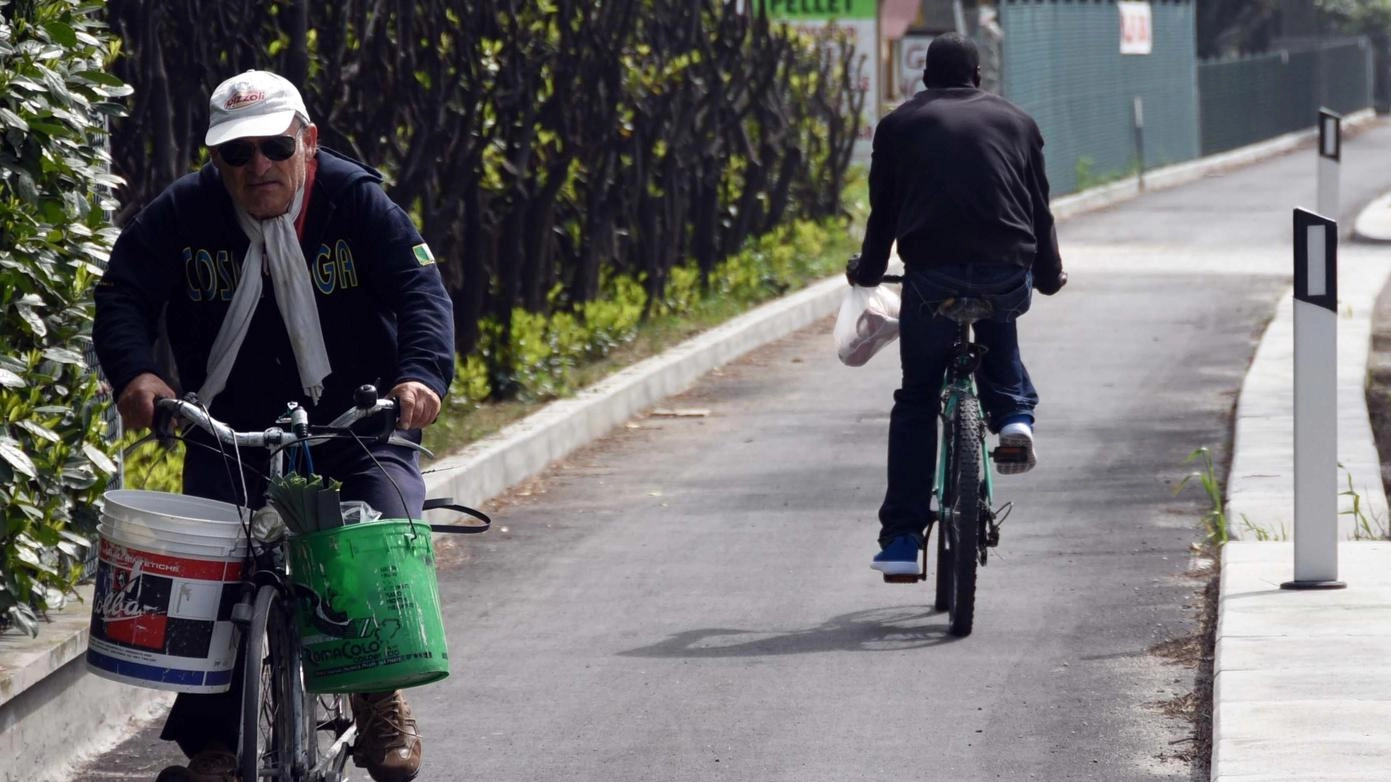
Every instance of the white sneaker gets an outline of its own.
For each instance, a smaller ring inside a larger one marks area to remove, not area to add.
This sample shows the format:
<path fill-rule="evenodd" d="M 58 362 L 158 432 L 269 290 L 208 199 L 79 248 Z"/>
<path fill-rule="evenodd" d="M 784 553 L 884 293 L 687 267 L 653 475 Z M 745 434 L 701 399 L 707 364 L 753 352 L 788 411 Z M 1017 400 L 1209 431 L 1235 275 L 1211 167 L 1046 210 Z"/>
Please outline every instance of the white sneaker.
<path fill-rule="evenodd" d="M 1016 422 L 1007 425 L 1000 430 L 998 443 L 994 456 L 998 472 L 1003 475 L 1021 474 L 1029 471 L 1036 465 L 1037 459 L 1031 425 L 1023 422 Z"/>

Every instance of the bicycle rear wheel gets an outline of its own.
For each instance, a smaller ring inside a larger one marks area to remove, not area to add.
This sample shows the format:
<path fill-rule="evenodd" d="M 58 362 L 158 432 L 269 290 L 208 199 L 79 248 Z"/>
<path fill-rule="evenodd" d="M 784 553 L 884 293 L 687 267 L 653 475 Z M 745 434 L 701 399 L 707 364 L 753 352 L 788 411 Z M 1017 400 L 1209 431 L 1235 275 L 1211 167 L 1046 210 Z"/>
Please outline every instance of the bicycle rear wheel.
<path fill-rule="evenodd" d="M 242 697 L 242 729 L 239 756 L 241 782 L 291 782 L 304 772 L 302 757 L 305 744 L 305 720 L 301 713 L 299 656 L 291 625 L 292 619 L 276 588 L 264 585 L 257 593 L 252 617 L 247 629 Z"/>
<path fill-rule="evenodd" d="M 973 628 L 981 504 L 982 462 L 981 437 L 982 428 L 979 400 L 968 396 L 960 400 L 951 429 L 951 461 L 946 472 L 950 495 L 944 506 L 950 513 L 949 523 L 942 524 L 951 571 L 948 606 L 951 634 L 958 637 L 968 636 Z"/>

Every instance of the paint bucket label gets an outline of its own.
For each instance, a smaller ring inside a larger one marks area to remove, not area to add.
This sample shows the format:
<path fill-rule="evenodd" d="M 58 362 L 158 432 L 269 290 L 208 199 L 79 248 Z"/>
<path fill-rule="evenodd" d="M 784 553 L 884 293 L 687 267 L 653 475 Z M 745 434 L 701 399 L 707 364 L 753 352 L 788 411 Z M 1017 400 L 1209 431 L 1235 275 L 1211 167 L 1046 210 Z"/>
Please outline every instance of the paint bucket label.
<path fill-rule="evenodd" d="M 196 693 L 223 692 L 229 687 L 239 634 L 230 621 L 231 612 L 240 594 L 241 558 L 209 559 L 168 552 L 147 551 L 104 536 L 100 543 L 87 658 L 91 670 L 108 678 L 152 688 Z"/>

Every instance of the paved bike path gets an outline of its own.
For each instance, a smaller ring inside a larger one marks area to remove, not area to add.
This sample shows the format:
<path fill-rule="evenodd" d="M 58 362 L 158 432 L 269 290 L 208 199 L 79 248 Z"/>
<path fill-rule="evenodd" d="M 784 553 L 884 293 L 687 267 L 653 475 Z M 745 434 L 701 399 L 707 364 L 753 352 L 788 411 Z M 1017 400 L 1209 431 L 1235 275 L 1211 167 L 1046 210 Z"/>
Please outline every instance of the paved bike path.
<path fill-rule="evenodd" d="M 887 411 L 897 372 L 890 355 L 854 371 L 836 364 L 824 323 L 754 353 L 661 405 L 682 415 L 644 415 L 492 505 L 499 526 L 486 537 L 442 542 L 440 575 L 455 675 L 411 694 L 427 736 L 425 780 L 570 780 L 1189 779 L 1186 722 L 1165 716 L 1192 690 L 1194 670 L 1155 653 L 1196 630 L 1196 580 L 1189 550 L 1204 503 L 1194 494 L 1171 496 L 1188 451 L 1207 444 L 1224 454 L 1233 404 L 1262 327 L 1288 283 L 1288 183 L 1312 179 L 1313 163 L 1300 154 L 1067 221 L 1060 230 L 1073 284 L 1057 299 L 1040 299 L 1025 321 L 1025 354 L 1043 395 L 1040 468 L 1025 477 L 1001 480 L 1000 496 L 1019 501 L 996 556 L 982 573 L 976 633 L 966 640 L 951 640 L 925 586 L 886 586 L 867 568 L 882 480 Z M 149 733 L 96 764 L 89 780 L 137 778 L 161 759 Z M 1383 159 L 1350 176 L 1346 191 L 1385 189 L 1376 172 L 1391 164 L 1385 130 L 1349 142 L 1347 153 L 1376 149 Z"/>
<path fill-rule="evenodd" d="M 454 626 L 462 633 L 458 679 L 421 693 L 422 713 L 447 722 L 450 714 L 474 715 L 480 726 L 473 741 L 443 750 L 457 778 L 518 779 L 1188 779 L 1193 771 L 1181 758 L 1187 727 L 1164 716 L 1192 687 L 1193 671 L 1152 653 L 1195 629 L 1196 587 L 1188 550 L 1205 503 L 1195 494 L 1170 496 L 1190 450 L 1204 444 L 1225 453 L 1233 406 L 1258 338 L 1289 281 L 1289 208 L 1313 188 L 1313 160 L 1294 155 L 1067 222 L 1061 233 L 1074 283 L 1059 299 L 1041 299 L 1026 321 L 1025 352 L 1044 395 L 1040 470 L 1001 484 L 1001 495 L 1019 502 L 997 557 L 982 573 L 978 631 L 965 641 L 950 640 L 923 587 L 886 587 L 868 571 L 893 361 L 847 371 L 830 359 L 825 328 L 797 334 L 729 368 L 662 406 L 691 415 L 638 418 L 616 436 L 571 458 L 497 509 L 509 532 L 457 548 L 458 574 L 445 579 Z M 1366 168 L 1346 175 L 1348 203 L 1386 188 L 1387 131 L 1378 129 L 1348 144 L 1349 155 L 1367 150 Z"/>

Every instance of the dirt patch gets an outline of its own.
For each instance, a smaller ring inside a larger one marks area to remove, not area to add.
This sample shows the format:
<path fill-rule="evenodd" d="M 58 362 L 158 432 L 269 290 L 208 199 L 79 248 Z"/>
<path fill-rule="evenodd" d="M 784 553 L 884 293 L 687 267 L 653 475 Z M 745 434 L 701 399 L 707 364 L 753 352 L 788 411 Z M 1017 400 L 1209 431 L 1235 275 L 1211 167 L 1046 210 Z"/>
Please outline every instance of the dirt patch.
<path fill-rule="evenodd" d="M 1198 782 L 1210 779 L 1215 637 L 1219 590 L 1219 560 L 1213 553 L 1202 565 L 1187 574 L 1200 584 L 1197 594 L 1199 613 L 1197 626 L 1192 634 L 1162 642 L 1149 649 L 1150 653 L 1174 664 L 1194 670 L 1193 690 L 1153 705 L 1165 716 L 1188 722 L 1191 727 L 1189 735 L 1171 742 L 1172 752 L 1164 758 L 1177 760 L 1189 765 L 1191 781 Z"/>

